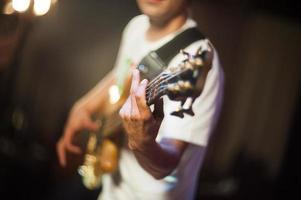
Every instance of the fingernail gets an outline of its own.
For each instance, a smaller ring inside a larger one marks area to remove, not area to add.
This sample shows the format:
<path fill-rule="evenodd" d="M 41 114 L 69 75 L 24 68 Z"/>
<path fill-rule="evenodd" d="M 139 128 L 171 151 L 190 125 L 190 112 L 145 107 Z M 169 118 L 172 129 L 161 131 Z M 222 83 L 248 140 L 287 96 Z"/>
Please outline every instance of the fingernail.
<path fill-rule="evenodd" d="M 142 79 L 144 80 L 140 83 L 144 85 L 147 84 L 148 80 L 146 79 Z"/>

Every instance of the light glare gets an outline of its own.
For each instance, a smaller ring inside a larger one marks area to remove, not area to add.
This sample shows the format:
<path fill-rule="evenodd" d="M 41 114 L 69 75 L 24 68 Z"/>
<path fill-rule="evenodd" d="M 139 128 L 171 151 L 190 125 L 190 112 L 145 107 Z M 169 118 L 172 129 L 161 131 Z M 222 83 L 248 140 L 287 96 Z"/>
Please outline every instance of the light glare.
<path fill-rule="evenodd" d="M 5 6 L 3 10 L 3 13 L 7 15 L 13 14 L 15 11 L 12 5 L 12 2 L 8 2 Z"/>
<path fill-rule="evenodd" d="M 120 93 L 119 89 L 117 85 L 112 85 L 109 89 L 109 93 L 110 103 L 113 104 L 117 103 L 119 101 L 120 97 Z"/>
<path fill-rule="evenodd" d="M 30 0 L 12 0 L 12 6 L 14 9 L 15 10 L 19 12 L 24 12 L 29 8 L 30 4 Z"/>
<path fill-rule="evenodd" d="M 34 12 L 35 14 L 41 16 L 39 15 L 43 15 L 45 14 L 49 11 L 51 4 L 51 0 L 34 0 Z"/>

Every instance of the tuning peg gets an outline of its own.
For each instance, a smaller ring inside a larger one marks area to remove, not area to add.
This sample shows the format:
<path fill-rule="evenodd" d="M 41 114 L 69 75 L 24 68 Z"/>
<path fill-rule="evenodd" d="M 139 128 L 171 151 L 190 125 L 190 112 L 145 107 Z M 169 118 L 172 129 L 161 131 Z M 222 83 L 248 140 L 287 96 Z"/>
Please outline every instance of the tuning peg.
<path fill-rule="evenodd" d="M 198 57 L 199 58 L 194 59 L 194 65 L 198 67 L 199 68 L 203 66 L 204 64 L 203 60 L 202 59 Z"/>
<path fill-rule="evenodd" d="M 193 88 L 193 86 L 190 81 L 185 81 L 181 80 L 176 83 L 168 84 L 167 86 L 168 90 L 172 92 L 176 92 L 188 90 Z"/>
<path fill-rule="evenodd" d="M 179 85 L 180 89 L 187 90 L 193 88 L 192 84 L 188 81 L 185 81 L 181 80 L 176 83 Z"/>
<path fill-rule="evenodd" d="M 179 92 L 181 90 L 180 86 L 176 83 L 171 83 L 173 84 L 168 84 L 167 87 L 169 91 L 174 92 Z"/>

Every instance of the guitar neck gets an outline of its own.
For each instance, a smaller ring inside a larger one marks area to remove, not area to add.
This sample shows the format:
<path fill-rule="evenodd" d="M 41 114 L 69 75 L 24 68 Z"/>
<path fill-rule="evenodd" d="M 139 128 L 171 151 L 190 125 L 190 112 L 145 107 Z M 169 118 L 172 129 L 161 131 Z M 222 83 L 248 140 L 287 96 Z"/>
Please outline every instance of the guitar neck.
<path fill-rule="evenodd" d="M 179 70 L 171 71 L 164 70 L 166 71 L 164 71 L 155 78 L 147 85 L 146 90 L 146 101 L 148 106 L 152 105 L 157 99 L 167 94 L 169 93 L 167 92 L 171 89 L 172 85 L 173 84 L 168 84 L 174 79 L 179 79 L 179 75 L 184 73 L 190 69 L 182 68 L 177 69 Z M 175 90 L 180 90 L 180 88 L 175 88 Z"/>

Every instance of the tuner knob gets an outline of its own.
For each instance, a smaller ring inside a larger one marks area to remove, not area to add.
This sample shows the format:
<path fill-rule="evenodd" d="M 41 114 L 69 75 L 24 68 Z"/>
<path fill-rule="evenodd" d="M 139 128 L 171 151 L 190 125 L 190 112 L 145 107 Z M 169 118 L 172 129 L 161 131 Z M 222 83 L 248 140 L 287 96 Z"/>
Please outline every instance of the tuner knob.
<path fill-rule="evenodd" d="M 202 59 L 200 58 L 196 58 L 194 61 L 194 62 L 197 67 L 198 68 L 202 67 L 204 64 Z"/>
<path fill-rule="evenodd" d="M 193 88 L 193 86 L 190 81 L 185 81 L 179 80 L 181 81 L 176 82 L 178 83 L 168 84 L 168 86 L 167 86 L 169 91 L 173 92 L 177 92 L 191 89 Z"/>
<path fill-rule="evenodd" d="M 185 81 L 183 85 L 183 88 L 187 90 L 190 89 L 194 88 L 193 87 L 191 83 L 192 82 L 186 81 Z"/>
<path fill-rule="evenodd" d="M 187 88 L 191 87 L 191 85 L 189 81 L 185 81 L 182 80 L 178 81 L 178 84 L 181 89 L 189 89 Z"/>
<path fill-rule="evenodd" d="M 193 63 L 190 61 L 193 59 L 191 59 L 187 62 L 185 62 L 185 68 L 188 69 L 193 69 Z"/>
<path fill-rule="evenodd" d="M 185 90 L 192 89 L 193 88 L 192 84 L 188 81 L 184 81 L 180 80 L 179 82 L 178 80 L 178 84 L 181 90 Z"/>
<path fill-rule="evenodd" d="M 179 85 L 175 83 L 173 84 L 168 84 L 168 86 L 167 86 L 169 91 L 174 92 L 179 92 L 181 89 Z"/>
<path fill-rule="evenodd" d="M 184 86 L 185 82 L 182 80 L 180 80 L 176 83 L 182 88 Z"/>

